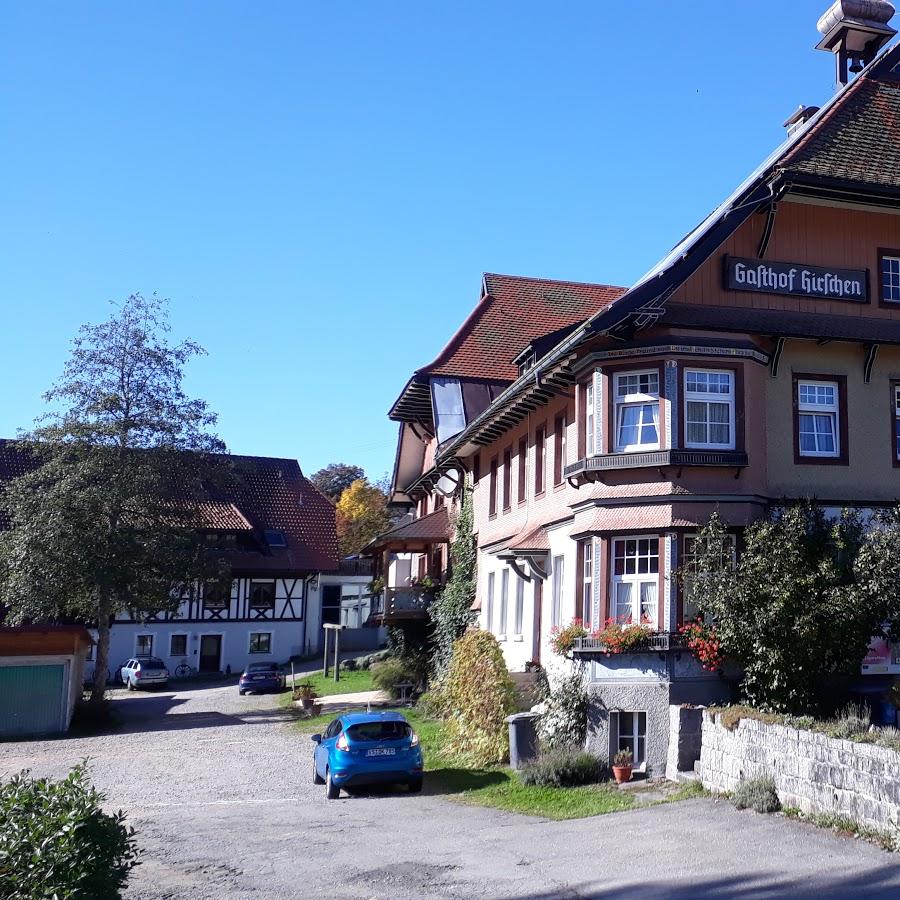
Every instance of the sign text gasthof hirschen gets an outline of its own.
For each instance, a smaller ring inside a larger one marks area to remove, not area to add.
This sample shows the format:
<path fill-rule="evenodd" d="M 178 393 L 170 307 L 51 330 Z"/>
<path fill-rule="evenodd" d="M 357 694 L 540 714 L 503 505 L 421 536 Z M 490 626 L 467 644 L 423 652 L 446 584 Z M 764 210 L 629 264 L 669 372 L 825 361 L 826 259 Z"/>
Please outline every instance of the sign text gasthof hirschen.
<path fill-rule="evenodd" d="M 745 291 L 781 294 L 819 299 L 832 299 L 863 303 L 869 302 L 868 270 L 861 270 L 805 265 L 794 263 L 774 262 L 726 256 L 724 271 L 726 289 Z"/>

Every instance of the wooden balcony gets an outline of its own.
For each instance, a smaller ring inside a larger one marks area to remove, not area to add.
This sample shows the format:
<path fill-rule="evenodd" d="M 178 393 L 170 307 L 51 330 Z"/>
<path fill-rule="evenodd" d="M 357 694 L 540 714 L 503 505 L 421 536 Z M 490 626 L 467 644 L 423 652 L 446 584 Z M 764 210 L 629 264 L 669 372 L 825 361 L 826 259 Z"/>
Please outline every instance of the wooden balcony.
<path fill-rule="evenodd" d="M 386 625 L 407 621 L 420 621 L 428 618 L 428 610 L 435 597 L 434 592 L 421 592 L 408 587 L 389 587 L 384 590 L 381 599 L 381 607 L 380 618 L 382 623 Z"/>

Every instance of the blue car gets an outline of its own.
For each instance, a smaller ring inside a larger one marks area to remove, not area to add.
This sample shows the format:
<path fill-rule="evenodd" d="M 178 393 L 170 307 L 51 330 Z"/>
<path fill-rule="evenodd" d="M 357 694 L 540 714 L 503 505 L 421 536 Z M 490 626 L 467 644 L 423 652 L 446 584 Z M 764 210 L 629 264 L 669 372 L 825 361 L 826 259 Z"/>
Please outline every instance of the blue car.
<path fill-rule="evenodd" d="M 341 788 L 388 783 L 404 783 L 413 794 L 421 791 L 423 783 L 423 758 L 418 736 L 401 713 L 386 711 L 369 713 L 347 713 L 332 721 L 324 733 L 312 735 L 312 739 L 316 746 L 314 752 L 314 783 L 325 785 L 327 799 L 338 799 Z"/>
<path fill-rule="evenodd" d="M 272 663 L 254 663 L 247 666 L 239 679 L 238 689 L 241 696 L 248 692 L 279 691 L 284 690 L 286 685 L 286 678 L 277 665 Z"/>

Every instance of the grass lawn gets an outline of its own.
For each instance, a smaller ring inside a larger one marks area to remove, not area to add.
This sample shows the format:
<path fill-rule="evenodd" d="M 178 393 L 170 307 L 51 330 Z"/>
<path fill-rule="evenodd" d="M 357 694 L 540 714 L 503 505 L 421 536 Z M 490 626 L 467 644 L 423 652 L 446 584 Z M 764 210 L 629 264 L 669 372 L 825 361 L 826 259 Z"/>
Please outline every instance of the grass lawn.
<path fill-rule="evenodd" d="M 505 768 L 473 768 L 443 751 L 444 740 L 442 723 L 424 717 L 414 709 L 402 711 L 418 733 L 425 757 L 426 771 L 426 790 L 430 793 L 444 794 L 460 802 L 490 807 L 557 820 L 581 818 L 629 809 L 635 804 L 632 796 L 606 783 L 575 788 L 546 788 L 523 786 L 513 770 Z M 303 735 L 323 730 L 332 719 L 331 715 L 298 721 L 296 727 Z"/>
<path fill-rule="evenodd" d="M 321 671 L 313 675 L 297 676 L 297 684 L 307 683 L 311 684 L 317 695 L 321 697 L 341 694 L 362 692 L 375 690 L 372 680 L 372 672 L 368 670 L 348 671 L 342 671 L 339 682 L 335 683 L 332 671 L 328 678 L 323 677 Z M 293 693 L 289 690 L 281 695 L 281 699 L 284 705 L 290 705 Z"/>

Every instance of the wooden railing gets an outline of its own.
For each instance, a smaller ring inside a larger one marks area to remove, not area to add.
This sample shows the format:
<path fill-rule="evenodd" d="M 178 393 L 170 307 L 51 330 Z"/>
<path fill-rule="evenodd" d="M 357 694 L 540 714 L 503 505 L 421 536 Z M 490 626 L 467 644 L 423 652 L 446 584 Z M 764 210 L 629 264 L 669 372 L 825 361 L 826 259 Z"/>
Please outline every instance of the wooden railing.
<path fill-rule="evenodd" d="M 385 622 L 394 619 L 410 619 L 423 618 L 427 615 L 428 609 L 434 599 L 435 593 L 418 591 L 408 587 L 389 587 L 384 590 L 382 610 Z"/>

